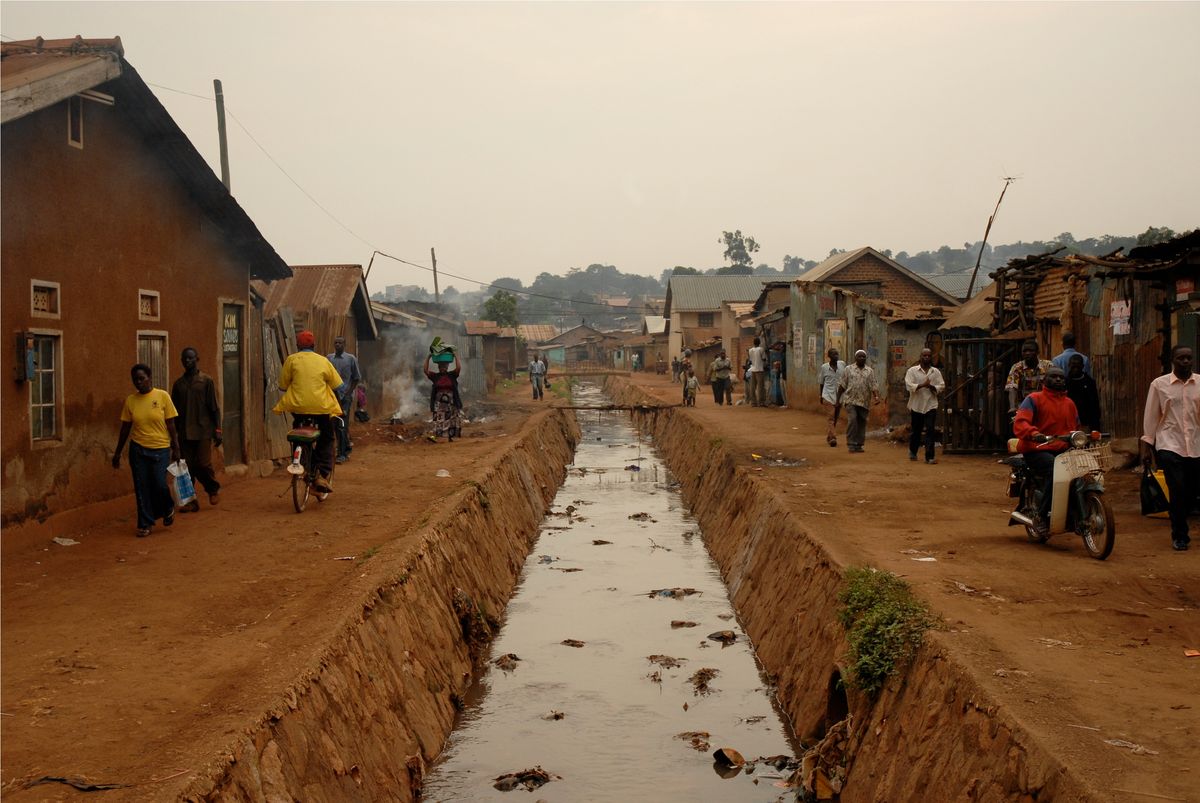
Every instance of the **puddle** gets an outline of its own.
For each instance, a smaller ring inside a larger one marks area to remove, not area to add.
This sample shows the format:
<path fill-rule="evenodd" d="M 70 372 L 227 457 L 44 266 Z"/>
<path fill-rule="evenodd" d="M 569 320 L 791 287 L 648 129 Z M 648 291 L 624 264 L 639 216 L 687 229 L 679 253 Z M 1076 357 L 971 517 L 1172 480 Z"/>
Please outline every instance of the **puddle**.
<path fill-rule="evenodd" d="M 425 776 L 424 801 L 496 800 L 601 801 L 655 800 L 760 801 L 795 800 L 794 795 L 772 785 L 785 774 L 764 762 L 740 770 L 714 761 L 713 751 L 730 747 L 753 764 L 756 758 L 795 754 L 793 742 L 773 704 L 750 645 L 735 618 L 718 572 L 665 467 L 622 412 L 579 413 L 582 437 L 572 465 L 531 552 L 484 671 L 467 696 L 463 712 L 438 764 Z M 550 779 L 531 794 L 523 785 L 504 792 L 494 786 L 513 787 L 512 776 L 536 768 Z M 576 388 L 577 403 L 601 403 L 606 400 L 594 386 Z"/>

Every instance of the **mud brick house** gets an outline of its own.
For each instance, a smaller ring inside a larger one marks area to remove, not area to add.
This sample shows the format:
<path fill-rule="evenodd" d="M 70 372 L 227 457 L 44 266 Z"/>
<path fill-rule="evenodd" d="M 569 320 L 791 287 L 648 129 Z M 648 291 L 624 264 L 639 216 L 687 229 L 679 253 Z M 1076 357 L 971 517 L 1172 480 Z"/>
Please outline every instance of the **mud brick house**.
<path fill-rule="evenodd" d="M 762 277 L 729 275 L 699 276 L 670 276 L 663 316 L 668 319 L 668 360 L 695 344 L 706 342 L 723 335 L 722 303 L 727 302 L 753 303 L 759 296 L 765 283 L 771 281 Z"/>
<path fill-rule="evenodd" d="M 0 356 L 4 385 L 2 400 L 3 522 L 39 517 L 128 494 L 133 488 L 127 471 L 114 472 L 109 465 L 124 398 L 132 391 L 128 369 L 138 361 L 152 366 L 155 386 L 168 388 L 180 370 L 179 353 L 186 345 L 198 349 L 202 369 L 214 376 L 222 405 L 226 465 L 255 459 L 263 437 L 261 328 L 256 326 L 249 281 L 287 278 L 291 272 L 126 59 L 120 40 L 38 40 L 0 45 L 3 141 L 0 270 L 0 307 L 9 345 Z"/>
<path fill-rule="evenodd" d="M 552 349 L 563 348 L 563 361 L 565 366 L 578 368 L 582 367 L 605 368 L 612 367 L 612 350 L 622 348 L 622 337 L 596 329 L 588 324 L 580 324 L 546 341 L 543 345 Z"/>
<path fill-rule="evenodd" d="M 799 276 L 799 281 L 820 282 L 852 291 L 862 297 L 875 298 L 916 307 L 941 305 L 952 309 L 958 306 L 959 300 L 953 295 L 871 247 L 867 246 L 850 251 L 833 255 Z"/>
<path fill-rule="evenodd" d="M 502 327 L 496 321 L 480 320 L 469 320 L 464 323 L 466 335 L 473 339 L 478 337 L 482 346 L 481 357 L 486 379 L 487 392 L 493 392 L 498 381 L 514 379 L 518 364 L 517 331 L 514 327 Z"/>

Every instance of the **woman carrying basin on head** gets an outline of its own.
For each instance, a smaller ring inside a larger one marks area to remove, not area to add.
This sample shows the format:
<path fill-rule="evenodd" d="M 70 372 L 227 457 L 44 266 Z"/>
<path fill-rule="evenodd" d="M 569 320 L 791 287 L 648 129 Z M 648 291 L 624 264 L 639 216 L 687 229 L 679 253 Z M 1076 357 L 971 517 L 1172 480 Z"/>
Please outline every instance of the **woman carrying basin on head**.
<path fill-rule="evenodd" d="M 437 437 L 446 436 L 451 442 L 461 434 L 462 404 L 458 386 L 458 380 L 461 370 L 456 354 L 452 351 L 446 351 L 439 354 L 427 356 L 424 365 L 424 373 L 433 384 L 430 399 L 430 409 L 433 421 L 433 432 L 428 436 L 431 441 L 436 441 Z M 431 363 L 436 363 L 437 371 L 431 370 Z"/>

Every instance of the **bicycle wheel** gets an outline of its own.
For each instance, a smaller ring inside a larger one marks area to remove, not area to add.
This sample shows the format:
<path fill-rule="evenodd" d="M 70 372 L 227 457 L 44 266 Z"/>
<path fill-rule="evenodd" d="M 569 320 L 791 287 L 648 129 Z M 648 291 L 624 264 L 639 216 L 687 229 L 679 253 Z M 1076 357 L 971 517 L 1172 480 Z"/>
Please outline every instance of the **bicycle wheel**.
<path fill-rule="evenodd" d="M 1090 556 L 1099 560 L 1104 560 L 1110 555 L 1115 544 L 1115 523 L 1111 507 L 1101 492 L 1092 490 L 1084 492 L 1083 509 L 1077 529 Z"/>
<path fill-rule="evenodd" d="M 310 448 L 306 446 L 302 448 L 301 464 L 305 467 L 305 473 L 300 475 L 292 475 L 292 494 L 294 506 L 297 513 L 303 512 L 307 503 L 310 492 L 311 457 L 312 453 Z"/>
<path fill-rule="evenodd" d="M 1032 481 L 1027 480 L 1022 493 L 1020 511 L 1036 521 L 1040 522 L 1034 487 Z M 1049 530 L 1044 524 L 1040 527 L 1025 525 L 1026 534 L 1029 541 L 1033 543 L 1045 543 L 1049 538 Z"/>

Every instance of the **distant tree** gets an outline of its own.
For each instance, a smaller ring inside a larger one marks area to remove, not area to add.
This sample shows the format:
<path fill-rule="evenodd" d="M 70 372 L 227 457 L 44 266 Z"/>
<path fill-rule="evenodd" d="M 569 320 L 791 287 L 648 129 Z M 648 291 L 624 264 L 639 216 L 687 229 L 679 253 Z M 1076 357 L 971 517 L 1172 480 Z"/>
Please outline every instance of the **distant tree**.
<path fill-rule="evenodd" d="M 702 275 L 701 271 L 693 267 L 681 266 L 676 266 L 669 272 L 673 275 Z"/>
<path fill-rule="evenodd" d="M 513 293 L 503 290 L 499 290 L 484 303 L 481 309 L 481 317 L 486 320 L 494 321 L 502 327 L 514 327 L 518 326 L 517 307 L 517 296 Z"/>
<path fill-rule="evenodd" d="M 752 237 L 744 236 L 739 229 L 733 232 L 723 231 L 722 238 L 717 242 L 725 245 L 724 257 L 730 264 L 729 268 L 746 268 L 746 275 L 752 274 L 752 259 L 751 255 L 759 250 L 759 245 Z M 733 272 L 722 268 L 717 273 L 726 273 Z"/>
<path fill-rule="evenodd" d="M 1141 246 L 1153 245 L 1166 242 L 1176 237 L 1176 233 L 1168 227 L 1155 228 L 1151 226 L 1144 232 L 1137 236 L 1136 245 Z"/>
<path fill-rule="evenodd" d="M 494 280 L 491 284 L 510 290 L 521 290 L 525 289 L 521 280 L 513 277 L 503 277 Z"/>
<path fill-rule="evenodd" d="M 750 265 L 744 264 L 736 264 L 719 268 L 714 272 L 718 275 L 754 275 L 755 271 Z"/>
<path fill-rule="evenodd" d="M 829 253 L 827 258 L 832 257 L 839 254 L 846 253 L 846 249 L 840 249 L 835 247 L 830 249 Z"/>
<path fill-rule="evenodd" d="M 785 255 L 783 258 L 783 267 L 782 271 L 784 274 L 797 275 L 803 272 L 805 268 L 805 260 L 801 257 L 797 256 Z"/>
<path fill-rule="evenodd" d="M 456 288 L 452 286 L 448 286 L 446 289 L 441 291 L 440 294 L 443 301 L 447 303 L 454 303 L 460 294 Z"/>
<path fill-rule="evenodd" d="M 884 249 L 880 252 L 886 257 L 890 259 L 893 258 L 893 253 L 891 249 Z"/>

